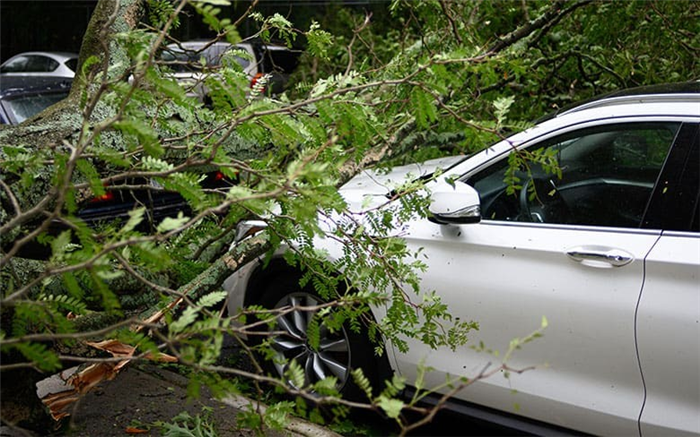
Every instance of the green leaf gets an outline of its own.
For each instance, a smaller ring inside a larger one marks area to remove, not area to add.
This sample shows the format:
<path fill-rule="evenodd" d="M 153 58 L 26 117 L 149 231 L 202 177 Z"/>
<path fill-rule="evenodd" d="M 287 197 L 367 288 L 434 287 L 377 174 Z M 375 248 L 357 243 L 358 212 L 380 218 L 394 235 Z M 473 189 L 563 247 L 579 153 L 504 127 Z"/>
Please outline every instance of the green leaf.
<path fill-rule="evenodd" d="M 398 418 L 403 408 L 404 404 L 403 402 L 397 399 L 393 399 L 382 396 L 379 399 L 379 406 L 385 413 L 388 417 L 394 419 Z"/>
<path fill-rule="evenodd" d="M 292 383 L 296 387 L 304 387 L 306 383 L 303 368 L 295 361 L 297 360 L 292 360 L 289 364 L 285 373 L 285 375 Z"/>
<path fill-rule="evenodd" d="M 100 268 L 95 270 L 95 274 L 101 279 L 106 281 L 110 281 L 118 278 L 124 276 L 125 272 L 121 270 L 109 269 L 104 268 Z"/>
<path fill-rule="evenodd" d="M 363 372 L 361 368 L 357 368 L 352 370 L 351 374 L 355 383 L 366 395 L 368 400 L 372 400 L 372 390 L 370 382 Z"/>
<path fill-rule="evenodd" d="M 134 230 L 143 220 L 146 211 L 146 207 L 141 207 L 132 210 L 128 212 L 129 218 L 127 222 L 121 229 L 119 232 L 122 234 L 128 233 Z"/>
<path fill-rule="evenodd" d="M 80 300 L 73 297 L 68 296 L 64 295 L 40 295 L 38 299 L 40 301 L 47 302 L 53 305 L 58 308 L 59 307 L 70 311 L 76 314 L 83 314 L 86 312 L 87 308 L 86 304 Z"/>
<path fill-rule="evenodd" d="M 197 302 L 197 306 L 202 307 L 209 307 L 214 305 L 222 301 L 227 297 L 228 293 L 225 291 L 219 291 L 217 292 L 212 292 L 208 294 L 201 297 Z"/>
<path fill-rule="evenodd" d="M 44 344 L 36 343 L 20 343 L 15 346 L 22 354 L 26 358 L 31 361 L 40 369 L 46 371 L 53 371 L 60 368 L 60 362 L 56 354 L 48 349 Z"/>
<path fill-rule="evenodd" d="M 315 21 L 312 21 L 309 30 L 306 35 L 308 43 L 308 50 L 310 54 L 316 57 L 324 59 L 328 59 L 328 53 L 330 48 L 333 43 L 333 36 L 328 32 L 321 29 L 319 24 Z"/>
<path fill-rule="evenodd" d="M 72 236 L 72 232 L 69 230 L 65 230 L 58 235 L 51 243 L 53 258 L 60 259 L 71 249 L 75 246 L 71 244 Z"/>
<path fill-rule="evenodd" d="M 340 396 L 337 387 L 338 379 L 334 376 L 329 376 L 318 381 L 312 386 L 312 390 L 320 395 L 325 396 Z"/>
<path fill-rule="evenodd" d="M 433 102 L 433 96 L 427 93 L 416 86 L 411 93 L 411 102 L 416 119 L 417 125 L 421 128 L 428 128 L 431 122 L 435 121 L 437 118 L 437 112 Z"/>
<path fill-rule="evenodd" d="M 269 406 L 265 411 L 263 420 L 266 425 L 272 429 L 279 431 L 284 430 L 289 422 L 289 416 L 293 413 L 295 404 L 290 401 L 280 401 Z"/>
<path fill-rule="evenodd" d="M 496 111 L 496 114 L 498 125 L 502 125 L 506 119 L 506 116 L 515 100 L 515 96 L 510 96 L 508 97 L 501 97 L 497 99 L 494 103 L 494 107 Z"/>
<path fill-rule="evenodd" d="M 163 146 L 159 142 L 157 133 L 149 126 L 136 117 L 130 118 L 114 123 L 114 127 L 124 133 L 135 136 L 138 140 L 140 146 L 142 146 L 145 152 L 152 157 L 160 157 L 164 152 Z"/>
<path fill-rule="evenodd" d="M 100 179 L 99 173 L 94 166 L 89 160 L 85 159 L 80 159 L 76 161 L 76 165 L 78 169 L 86 178 L 95 196 L 102 196 L 106 193 L 103 185 Z"/>
<path fill-rule="evenodd" d="M 319 318 L 316 316 L 312 317 L 307 326 L 307 338 L 309 345 L 313 350 L 318 351 L 320 344 L 320 333 Z"/>
<path fill-rule="evenodd" d="M 190 325 L 196 320 L 199 310 L 196 308 L 190 306 L 185 309 L 180 317 L 169 325 L 170 333 L 177 334 L 183 331 L 186 327 Z"/>
<path fill-rule="evenodd" d="M 164 172 L 173 170 L 174 168 L 173 164 L 169 163 L 169 162 L 152 157 L 146 155 L 142 160 L 142 164 L 146 170 Z"/>
<path fill-rule="evenodd" d="M 158 226 L 156 230 L 160 233 L 165 233 L 177 229 L 181 227 L 189 221 L 189 218 L 184 216 L 184 214 L 180 211 L 178 214 L 177 218 L 166 217 Z"/>
<path fill-rule="evenodd" d="M 165 269 L 169 264 L 171 262 L 167 252 L 162 247 L 154 245 L 152 242 L 144 242 L 144 243 L 132 246 L 132 253 L 138 256 L 142 261 L 149 263 L 149 268 L 155 271 Z"/>
<path fill-rule="evenodd" d="M 73 272 L 66 272 L 61 275 L 62 281 L 69 293 L 74 297 L 79 299 L 83 297 L 84 293 L 78 281 Z"/>

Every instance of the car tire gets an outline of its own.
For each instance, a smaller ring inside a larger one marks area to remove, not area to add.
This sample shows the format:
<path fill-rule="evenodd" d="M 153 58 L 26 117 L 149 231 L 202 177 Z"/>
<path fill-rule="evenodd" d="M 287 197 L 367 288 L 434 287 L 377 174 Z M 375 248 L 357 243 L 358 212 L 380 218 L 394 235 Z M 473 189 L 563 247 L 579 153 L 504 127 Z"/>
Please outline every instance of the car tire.
<path fill-rule="evenodd" d="M 352 370 L 360 368 L 373 387 L 378 387 L 379 377 L 387 374 L 379 371 L 388 367 L 388 363 L 376 356 L 372 342 L 368 338 L 364 329 L 357 332 L 350 329 L 347 323 L 340 329 L 333 332 L 320 323 L 320 347 L 315 350 L 309 343 L 307 332 L 308 323 L 319 311 L 309 311 L 295 310 L 278 317 L 276 324 L 267 330 L 285 332 L 272 338 L 271 345 L 276 353 L 274 359 L 264 361 L 264 369 L 274 376 L 285 379 L 285 373 L 292 359 L 296 360 L 304 371 L 306 387 L 296 387 L 292 381 L 287 380 L 288 385 L 296 389 L 305 388 L 327 376 L 335 376 L 338 382 L 337 388 L 343 398 L 358 401 L 367 400 L 366 395 L 356 384 L 351 374 Z M 324 302 L 310 286 L 301 287 L 296 277 L 289 277 L 284 279 L 274 280 L 265 287 L 258 303 L 267 309 L 280 309 L 286 307 L 314 307 Z"/>

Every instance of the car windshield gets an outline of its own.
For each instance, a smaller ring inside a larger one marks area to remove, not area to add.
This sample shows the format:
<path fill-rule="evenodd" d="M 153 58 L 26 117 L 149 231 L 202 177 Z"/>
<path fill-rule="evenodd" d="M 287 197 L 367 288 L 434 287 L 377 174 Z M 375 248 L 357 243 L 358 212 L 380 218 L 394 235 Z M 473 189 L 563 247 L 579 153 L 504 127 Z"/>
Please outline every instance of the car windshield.
<path fill-rule="evenodd" d="M 60 93 L 40 94 L 24 96 L 5 101 L 4 104 L 7 110 L 12 113 L 16 123 L 20 123 L 40 112 L 46 108 L 62 100 L 68 96 L 67 90 L 65 93 Z"/>

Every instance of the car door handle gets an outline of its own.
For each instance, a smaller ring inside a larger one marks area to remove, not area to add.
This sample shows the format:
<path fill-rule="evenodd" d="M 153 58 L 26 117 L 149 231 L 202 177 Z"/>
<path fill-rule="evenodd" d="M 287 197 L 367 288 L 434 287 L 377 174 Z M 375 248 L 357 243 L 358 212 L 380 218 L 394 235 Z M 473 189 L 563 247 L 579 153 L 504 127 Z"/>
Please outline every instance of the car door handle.
<path fill-rule="evenodd" d="M 613 248 L 598 248 L 581 246 L 567 251 L 566 254 L 573 260 L 589 266 L 606 267 L 620 267 L 630 263 L 635 259 L 632 255 L 622 250 Z"/>

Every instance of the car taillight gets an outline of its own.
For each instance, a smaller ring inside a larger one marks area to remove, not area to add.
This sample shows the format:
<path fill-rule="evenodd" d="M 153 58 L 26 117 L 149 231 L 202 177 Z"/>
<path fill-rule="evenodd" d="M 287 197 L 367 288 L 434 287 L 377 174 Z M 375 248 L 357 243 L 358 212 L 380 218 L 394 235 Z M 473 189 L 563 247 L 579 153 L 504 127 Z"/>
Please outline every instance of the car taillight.
<path fill-rule="evenodd" d="M 253 88 L 257 83 L 260 78 L 264 76 L 263 75 L 262 73 L 257 73 L 251 80 L 250 84 L 250 88 Z"/>
<path fill-rule="evenodd" d="M 114 194 L 112 192 L 108 192 L 103 195 L 94 197 L 91 201 L 93 203 L 100 202 L 104 202 L 112 200 L 114 198 Z"/>
<path fill-rule="evenodd" d="M 258 82 L 265 78 L 263 73 L 258 73 L 251 79 L 250 88 L 253 89 L 258 83 Z M 260 84 L 259 92 L 261 93 L 265 93 L 266 91 L 266 87 L 264 84 Z"/>
<path fill-rule="evenodd" d="M 90 203 L 108 202 L 114 199 L 114 193 L 111 191 L 105 191 L 105 193 L 104 194 L 100 196 L 96 196 L 90 200 Z M 105 187 L 106 189 L 106 184 Z"/>

